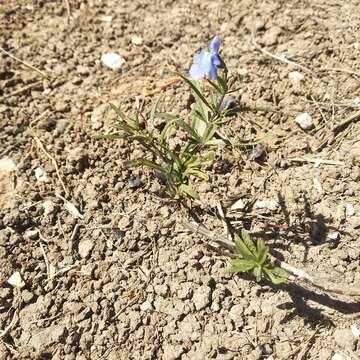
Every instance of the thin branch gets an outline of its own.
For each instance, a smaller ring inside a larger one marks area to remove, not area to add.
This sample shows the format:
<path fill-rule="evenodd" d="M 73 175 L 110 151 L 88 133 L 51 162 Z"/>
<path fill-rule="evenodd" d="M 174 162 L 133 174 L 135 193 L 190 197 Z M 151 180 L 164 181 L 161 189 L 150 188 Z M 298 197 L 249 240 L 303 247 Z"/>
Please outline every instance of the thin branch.
<path fill-rule="evenodd" d="M 52 162 L 55 168 L 57 176 L 66 195 L 69 195 L 69 193 L 66 188 L 64 183 L 61 178 L 59 168 L 56 161 L 45 149 L 39 138 L 34 134 L 33 133 L 33 137 L 40 148 L 44 153 Z"/>
<path fill-rule="evenodd" d="M 316 74 L 313 71 L 306 67 L 290 60 L 286 59 L 286 58 L 275 55 L 264 49 L 259 46 L 256 41 L 254 35 L 252 37 L 252 42 L 256 49 L 257 49 L 262 53 L 272 58 L 287 64 L 298 68 L 303 70 L 303 71 L 308 73 L 317 78 Z"/>
<path fill-rule="evenodd" d="M 7 51 L 1 47 L 0 46 L 0 51 L 1 51 L 13 59 L 21 63 L 27 67 L 35 71 L 44 77 L 48 77 L 48 75 L 44 72 L 40 70 L 32 65 L 18 58 Z"/>

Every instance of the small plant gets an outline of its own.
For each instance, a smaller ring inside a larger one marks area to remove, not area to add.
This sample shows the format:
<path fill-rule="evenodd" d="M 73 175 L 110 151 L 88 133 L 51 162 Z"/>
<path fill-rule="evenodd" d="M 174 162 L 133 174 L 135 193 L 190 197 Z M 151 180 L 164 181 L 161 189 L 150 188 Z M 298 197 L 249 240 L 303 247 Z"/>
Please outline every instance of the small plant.
<path fill-rule="evenodd" d="M 207 179 L 207 175 L 203 169 L 213 161 L 214 156 L 209 147 L 214 146 L 227 145 L 232 142 L 220 133 L 220 129 L 225 117 L 229 114 L 230 110 L 228 95 L 237 90 L 230 90 L 235 81 L 229 81 L 226 67 L 219 55 L 220 40 L 217 36 L 211 41 L 210 52 L 204 51 L 196 55 L 194 62 L 191 67 L 190 72 L 191 80 L 181 74 L 177 74 L 194 90 L 195 102 L 189 119 L 184 119 L 176 115 L 158 111 L 159 98 L 154 104 L 148 114 L 138 113 L 131 119 L 118 108 L 111 104 L 118 117 L 118 121 L 114 126 L 115 132 L 100 136 L 101 138 L 116 139 L 123 138 L 140 144 L 147 153 L 146 159 L 137 159 L 126 162 L 128 166 L 146 166 L 152 169 L 158 178 L 162 180 L 166 188 L 166 196 L 179 201 L 185 197 L 192 199 L 199 199 L 199 195 L 190 185 L 192 177 L 196 178 Z M 169 133 L 172 128 L 178 128 L 185 132 L 186 138 L 180 145 L 172 149 L 169 144 Z M 206 91 L 202 89 L 200 83 L 200 79 L 206 79 L 210 89 L 210 95 L 206 97 Z M 161 131 L 157 131 L 159 121 L 165 123 Z M 218 70 L 222 70 L 222 76 L 218 75 Z"/>
<path fill-rule="evenodd" d="M 256 247 L 248 232 L 244 229 L 241 230 L 241 235 L 236 235 L 234 240 L 237 250 L 242 257 L 239 259 L 233 260 L 231 266 L 225 270 L 228 272 L 244 272 L 253 274 L 258 282 L 264 279 L 270 280 L 274 284 L 280 284 L 286 282 L 288 274 L 284 269 L 272 265 L 269 256 L 268 248 L 265 244 L 264 240 L 260 239 L 257 242 Z"/>

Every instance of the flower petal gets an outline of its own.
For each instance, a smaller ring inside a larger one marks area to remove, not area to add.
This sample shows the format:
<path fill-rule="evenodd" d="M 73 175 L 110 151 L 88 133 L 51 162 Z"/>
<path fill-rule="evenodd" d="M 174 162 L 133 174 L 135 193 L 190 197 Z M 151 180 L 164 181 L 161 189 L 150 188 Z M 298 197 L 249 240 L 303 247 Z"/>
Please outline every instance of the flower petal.
<path fill-rule="evenodd" d="M 212 40 L 210 44 L 210 49 L 211 53 L 213 53 L 218 54 L 221 42 L 221 40 L 219 36 L 215 36 Z"/>
<path fill-rule="evenodd" d="M 212 65 L 211 56 L 211 54 L 207 52 L 202 52 L 196 55 L 193 63 L 190 69 L 190 75 L 193 80 L 198 80 L 202 79 L 207 76 Z"/>

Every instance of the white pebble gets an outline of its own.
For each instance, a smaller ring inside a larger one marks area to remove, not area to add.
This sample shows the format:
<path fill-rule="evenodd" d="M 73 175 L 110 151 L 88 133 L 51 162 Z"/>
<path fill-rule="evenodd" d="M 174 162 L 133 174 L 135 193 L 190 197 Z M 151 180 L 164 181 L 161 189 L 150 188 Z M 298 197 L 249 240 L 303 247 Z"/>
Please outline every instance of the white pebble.
<path fill-rule="evenodd" d="M 107 67 L 113 70 L 117 70 L 121 68 L 124 63 L 126 63 L 126 60 L 120 55 L 116 53 L 104 53 L 101 58 L 101 62 Z"/>
<path fill-rule="evenodd" d="M 312 118 L 310 114 L 305 112 L 299 115 L 295 118 L 295 121 L 302 129 L 307 130 L 308 130 L 314 127 L 314 123 Z"/>
<path fill-rule="evenodd" d="M 270 210 L 276 210 L 278 207 L 278 203 L 274 200 L 268 199 L 264 199 L 266 200 L 257 200 L 254 204 L 254 208 L 264 208 Z"/>
<path fill-rule="evenodd" d="M 345 205 L 346 210 L 346 214 L 347 216 L 351 216 L 355 215 L 355 211 L 354 206 L 350 203 L 349 203 Z"/>
<path fill-rule="evenodd" d="M 304 78 L 305 75 L 302 73 L 297 71 L 293 71 L 288 74 L 289 79 L 293 86 L 298 86 Z"/>

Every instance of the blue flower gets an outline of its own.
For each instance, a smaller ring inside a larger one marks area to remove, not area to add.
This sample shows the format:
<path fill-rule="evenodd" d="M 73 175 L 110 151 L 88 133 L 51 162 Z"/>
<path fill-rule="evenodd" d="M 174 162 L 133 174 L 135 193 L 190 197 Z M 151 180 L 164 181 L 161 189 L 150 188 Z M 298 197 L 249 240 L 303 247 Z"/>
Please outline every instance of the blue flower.
<path fill-rule="evenodd" d="M 209 80 L 217 80 L 217 69 L 221 66 L 222 62 L 218 54 L 220 46 L 221 41 L 219 37 L 215 36 L 212 40 L 210 44 L 210 52 L 206 51 L 203 51 L 196 55 L 192 65 L 190 69 L 190 75 L 193 80 L 199 80 L 205 78 Z"/>

